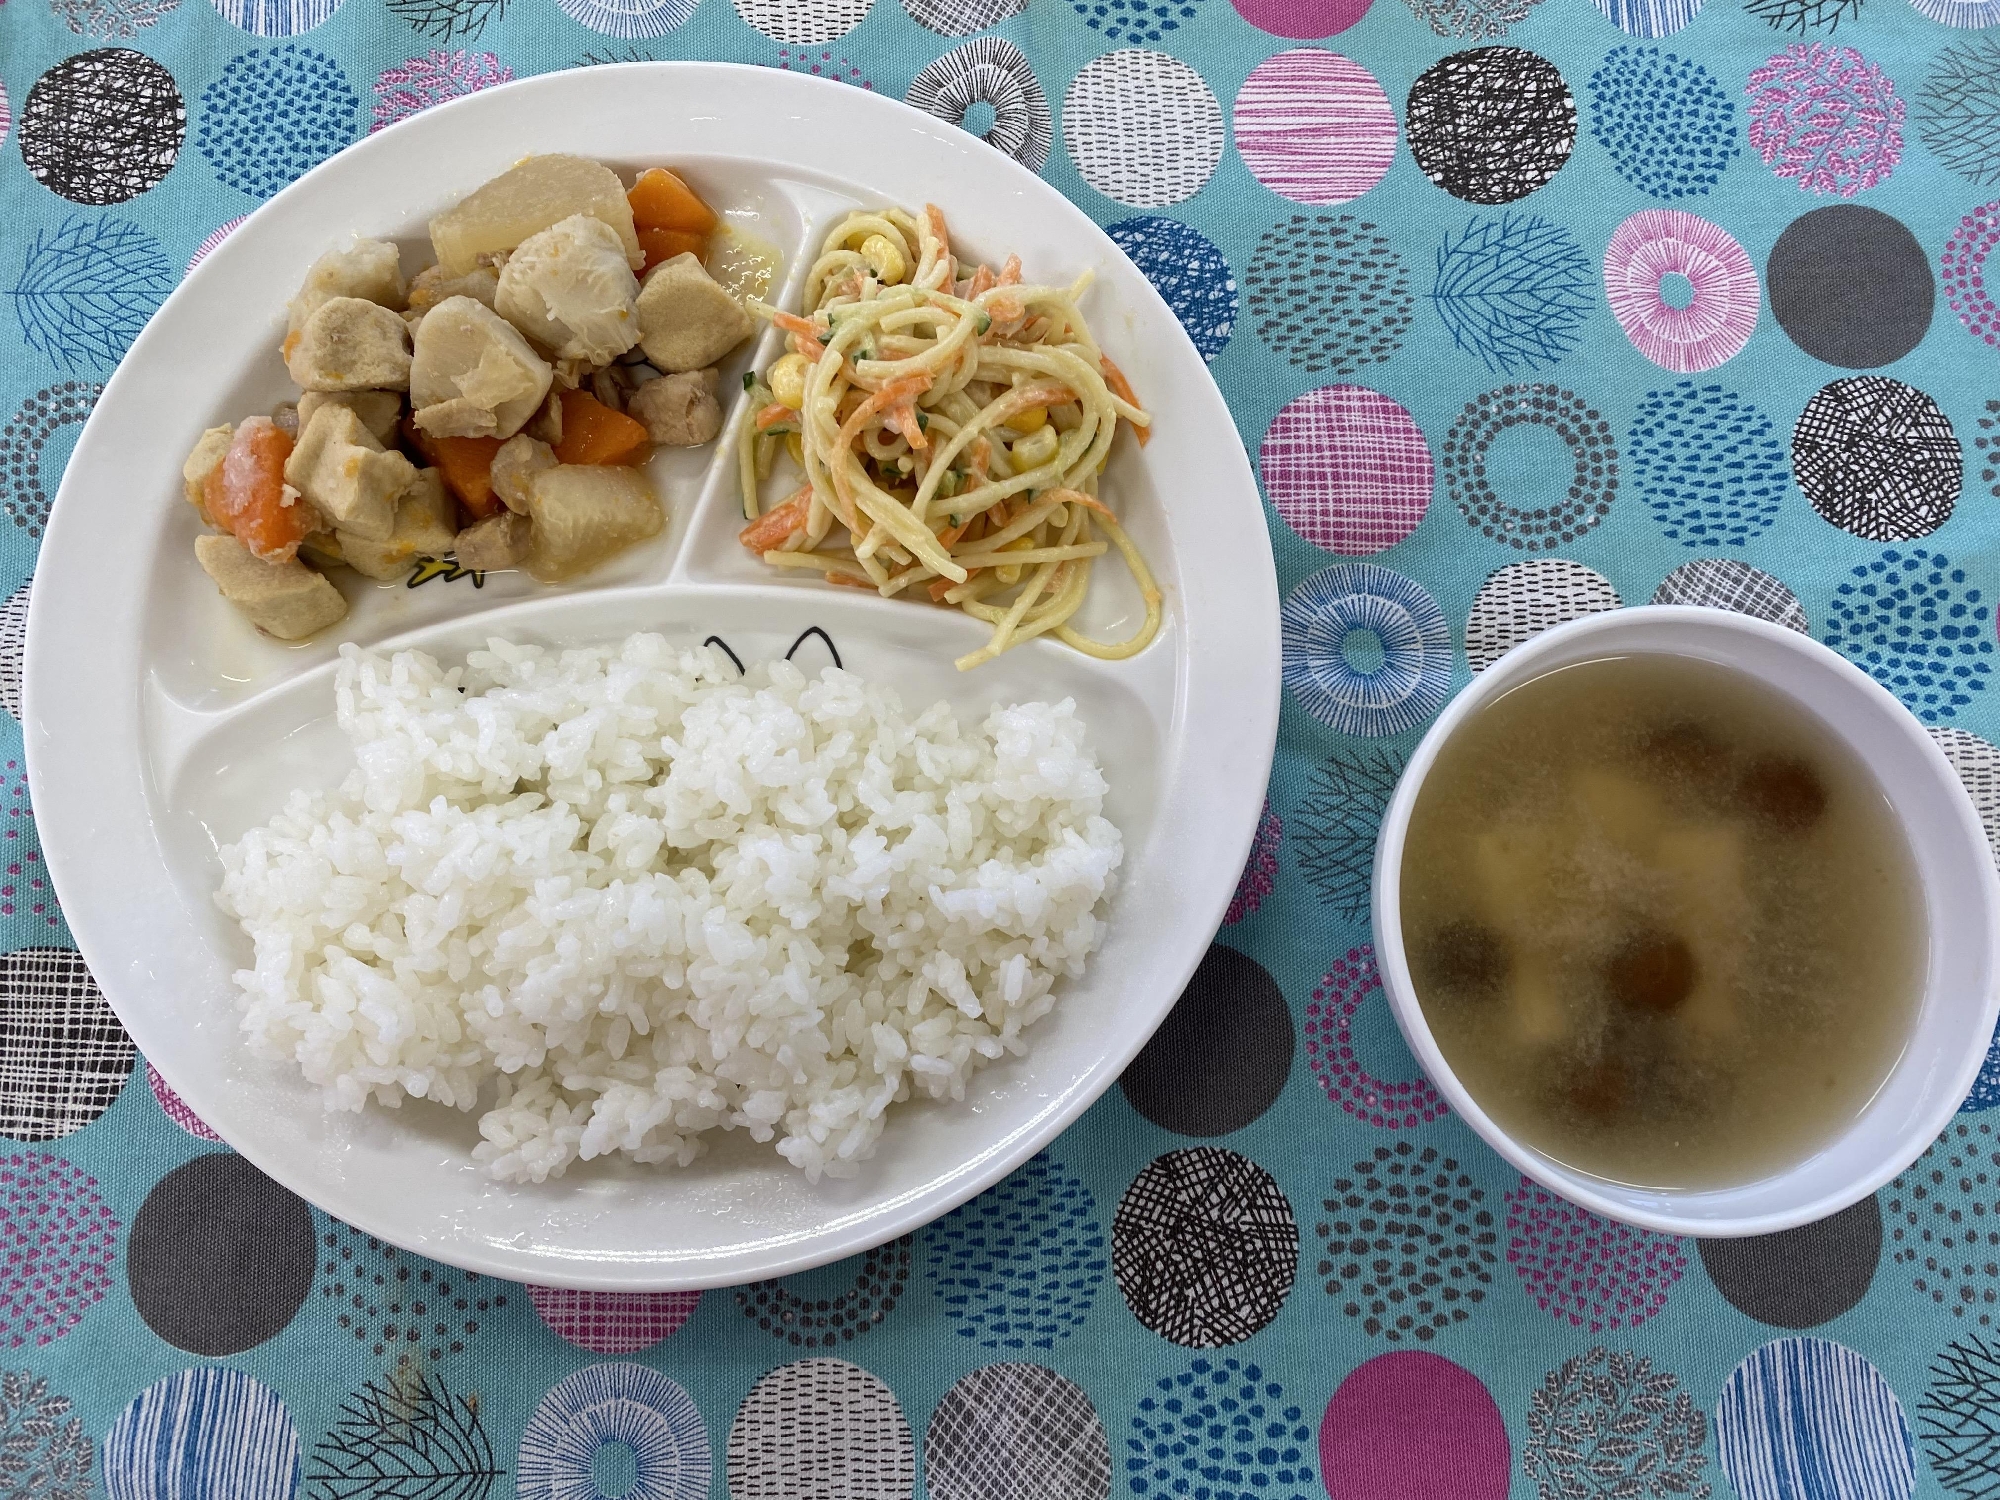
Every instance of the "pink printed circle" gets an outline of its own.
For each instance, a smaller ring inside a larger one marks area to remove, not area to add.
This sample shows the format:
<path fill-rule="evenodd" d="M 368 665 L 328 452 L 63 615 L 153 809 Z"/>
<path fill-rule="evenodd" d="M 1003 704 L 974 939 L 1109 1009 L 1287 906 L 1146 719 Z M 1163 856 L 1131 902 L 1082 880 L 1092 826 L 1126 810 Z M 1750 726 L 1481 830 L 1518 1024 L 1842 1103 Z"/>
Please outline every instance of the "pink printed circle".
<path fill-rule="evenodd" d="M 1755 266 L 1741 245 L 1719 225 L 1677 209 L 1647 209 L 1631 215 L 1613 233 L 1605 255 L 1604 278 L 1610 309 L 1636 349 L 1655 364 L 1681 375 L 1710 370 L 1733 358 L 1750 338 L 1758 319 L 1761 297 Z M 1664 296 L 1664 281 L 1670 274 L 1685 278 L 1693 293 L 1685 307 L 1673 307 Z"/>
<path fill-rule="evenodd" d="M 148 1081 L 154 1096 L 162 1111 L 174 1124 L 193 1137 L 208 1142 L 223 1143 L 223 1138 L 209 1127 L 177 1094 L 149 1062 L 147 1066 Z"/>
<path fill-rule="evenodd" d="M 1906 106 L 1886 72 L 1850 47 L 1800 42 L 1771 57 L 1747 76 L 1749 144 L 1780 179 L 1793 181 L 1804 192 L 1850 197 L 1887 179 L 1900 159 Z"/>
<path fill-rule="evenodd" d="M 216 228 L 200 242 L 187 263 L 184 274 L 190 273 L 239 226 L 245 221 L 246 215 L 228 220 Z"/>
<path fill-rule="evenodd" d="M 109 1291 L 121 1225 L 99 1194 L 96 1180 L 60 1157 L 26 1153 L 0 1157 L 0 1339 L 9 1349 L 47 1345 L 77 1325 L 88 1308 Z"/>
<path fill-rule="evenodd" d="M 1423 1351 L 1398 1351 L 1365 1361 L 1343 1380 L 1327 1406 L 1318 1437 L 1321 1472 L 1331 1500 L 1505 1500 L 1511 1478 L 1511 1449 L 1504 1421 L 1487 1387 L 1476 1375 L 1450 1359 Z"/>
<path fill-rule="evenodd" d="M 1267 796 L 1246 865 L 1240 877 L 1238 886 L 1223 919 L 1226 926 L 1251 916 L 1274 889 L 1278 870 L 1278 855 L 1283 833 L 1282 822 L 1271 808 Z"/>
<path fill-rule="evenodd" d="M 653 1346 L 679 1330 L 693 1313 L 700 1300 L 700 1292 L 637 1293 L 592 1291 L 529 1285 L 525 1288 L 541 1320 L 560 1337 L 589 1352 L 606 1355 L 635 1353 Z"/>
<path fill-rule="evenodd" d="M 1949 305 L 1967 329 L 1990 347 L 2000 343 L 2000 310 L 1986 286 L 1985 275 L 1988 258 L 1996 244 L 2000 244 L 2000 200 L 1979 206 L 1967 214 L 1947 244 L 1941 258 L 1942 277 Z"/>
<path fill-rule="evenodd" d="M 1636 1328 L 1665 1308 L 1669 1292 L 1687 1270 L 1687 1259 L 1681 1239 L 1610 1221 L 1554 1195 L 1525 1177 L 1507 1196 L 1507 1258 L 1536 1304 L 1559 1320 L 1593 1332 Z"/>
<path fill-rule="evenodd" d="M 376 82 L 371 134 L 433 106 L 513 79 L 514 71 L 491 52 L 449 51 L 435 49 L 383 70 Z"/>
<path fill-rule="evenodd" d="M 1343 203 L 1359 197 L 1380 182 L 1394 160 L 1398 129 L 1397 115 L 1379 83 L 1364 67 L 1341 55 L 1312 47 L 1281 52 L 1257 65 L 1237 95 L 1233 109 L 1236 147 L 1247 168 L 1266 188 L 1292 201 L 1314 205 Z"/>
<path fill-rule="evenodd" d="M 1365 16 L 1373 0 L 1233 0 L 1236 9 L 1245 21 L 1271 35 L 1302 40 L 1329 37 L 1349 29 Z"/>
<path fill-rule="evenodd" d="M 1360 1063 L 1354 1043 L 1354 1018 L 1364 1004 L 1375 998 L 1386 1004 L 1372 946 L 1363 945 L 1335 962 L 1314 992 L 1307 1007 L 1305 1029 L 1307 1054 L 1315 1075 L 1330 1099 L 1347 1113 L 1377 1128 L 1396 1130 L 1431 1122 L 1448 1113 L 1448 1106 L 1430 1082 L 1421 1075 L 1413 1079 L 1389 1081 L 1377 1078 Z"/>
<path fill-rule="evenodd" d="M 1259 451 L 1265 490 L 1287 525 L 1303 539 L 1328 552 L 1357 557 L 1379 552 L 1409 537 L 1426 514 L 1434 485 L 1434 464 L 1424 436 L 1409 412 L 1393 399 L 1360 385 L 1333 385 L 1305 393 L 1283 407 L 1268 428 Z"/>

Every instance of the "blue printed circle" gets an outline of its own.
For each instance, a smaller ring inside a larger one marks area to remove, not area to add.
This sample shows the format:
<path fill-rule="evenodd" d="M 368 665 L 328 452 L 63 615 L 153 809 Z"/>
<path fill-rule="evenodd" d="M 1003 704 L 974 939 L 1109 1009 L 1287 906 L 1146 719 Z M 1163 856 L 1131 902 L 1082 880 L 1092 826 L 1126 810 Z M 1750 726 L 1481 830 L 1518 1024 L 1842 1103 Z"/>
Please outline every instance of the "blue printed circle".
<path fill-rule="evenodd" d="M 1212 361 L 1229 342 L 1238 310 L 1238 286 L 1227 257 L 1203 234 L 1177 220 L 1147 214 L 1108 225 L 1106 232 L 1144 273 L 1176 315 L 1205 361 Z"/>
<path fill-rule="evenodd" d="M 1453 642 L 1444 616 L 1431 595 L 1410 578 L 1372 563 L 1341 563 L 1309 576 L 1285 599 L 1282 616 L 1284 682 L 1309 714 L 1341 733 L 1373 737 L 1394 735 L 1429 720 L 1443 705 L 1450 686 Z"/>
<path fill-rule="evenodd" d="M 28 245 L 10 296 L 22 341 L 68 371 L 106 371 L 115 366 L 175 283 L 175 269 L 156 240 L 137 226 L 113 217 L 75 215 L 37 231 Z"/>
<path fill-rule="evenodd" d="M 1703 64 L 1659 48 L 1615 47 L 1590 79 L 1593 129 L 1621 177 L 1645 193 L 1668 200 L 1706 194 L 1716 186 L 1736 151 L 1738 125 L 1735 102 Z"/>
<path fill-rule="evenodd" d="M 1630 435 L 1630 455 L 1634 477 L 1664 536 L 1691 549 L 1738 548 L 1767 531 L 1776 519 L 1790 483 L 1790 465 L 1783 439 L 1775 423 L 1751 402 L 1719 386 L 1684 382 L 1646 394 L 1637 409 Z"/>
<path fill-rule="evenodd" d="M 1159 1378 L 1138 1404 L 1127 1445 L 1126 1475 L 1132 1494 L 1145 1500 L 1187 1496 L 1214 1499 L 1254 1494 L 1261 1500 L 1308 1500 L 1323 1493 L 1314 1477 L 1313 1430 L 1306 1413 L 1254 1363 L 1203 1357 L 1175 1376 Z"/>
<path fill-rule="evenodd" d="M 340 6 L 343 0 L 210 0 L 216 10 L 227 22 L 252 35 L 263 38 L 286 38 L 311 30 L 328 20 Z"/>
<path fill-rule="evenodd" d="M 706 1500 L 711 1484 L 712 1457 L 707 1435 L 692 1399 L 677 1382 L 640 1364 L 624 1362 L 592 1364 L 564 1379 L 545 1395 L 528 1422 L 520 1445 L 518 1463 L 520 1500 L 586 1500 L 604 1493 L 598 1482 L 598 1466 L 625 1469 L 623 1486 L 613 1491 L 624 1500 Z"/>
<path fill-rule="evenodd" d="M 1072 0 L 1074 9 L 1087 26 L 1118 46 L 1157 43 L 1199 14 L 1198 5 L 1191 0 Z"/>
<path fill-rule="evenodd" d="M 104 1440 L 104 1483 L 111 1500 L 208 1500 L 225 1495 L 231 1500 L 291 1500 L 300 1481 L 301 1449 L 299 1434 L 285 1403 L 264 1383 L 231 1368 L 187 1369 L 149 1386 L 127 1405 Z"/>
<path fill-rule="evenodd" d="M 558 8 L 581 24 L 597 32 L 624 39 L 642 39 L 665 35 L 681 27 L 694 13 L 699 0 L 557 0 Z"/>
<path fill-rule="evenodd" d="M 360 99 L 337 61 L 315 50 L 294 44 L 237 55 L 202 95 L 202 120 L 196 143 L 220 181 L 253 197 L 266 198 L 354 140 Z"/>
<path fill-rule="evenodd" d="M 1979 588 L 1967 586 L 1967 572 L 1942 555 L 1919 548 L 1889 549 L 1871 562 L 1855 566 L 1836 590 L 1826 620 L 1825 642 L 1867 671 L 1928 723 L 1952 719 L 1987 687 L 1992 671 L 1992 616 Z"/>
<path fill-rule="evenodd" d="M 1644 39 L 1656 39 L 1678 32 L 1689 24 L 1702 7 L 1703 0 L 1594 0 L 1601 13 L 1624 33 Z"/>
<path fill-rule="evenodd" d="M 931 1226 L 925 1237 L 927 1274 L 958 1334 L 989 1350 L 1051 1349 L 1084 1322 L 1106 1277 L 1105 1241 L 1092 1192 L 1079 1178 L 1043 1152 L 991 1189 Z"/>
<path fill-rule="evenodd" d="M 1581 339 L 1583 323 L 1595 305 L 1599 269 L 1568 230 L 1536 215 L 1506 213 L 1497 220 L 1475 219 L 1456 235 L 1448 234 L 1435 253 L 1435 277 L 1428 296 L 1458 348 L 1479 357 L 1490 372 L 1516 374 L 1558 362 Z"/>
<path fill-rule="evenodd" d="M 1725 1384 L 1715 1419 L 1719 1462 L 1741 1500 L 1789 1500 L 1823 1496 L 1849 1500 L 1909 1500 L 1915 1484 L 1913 1441 L 1902 1405 L 1884 1377 L 1865 1357 L 1844 1346 L 1821 1338 L 1795 1337 L 1768 1342 L 1740 1363 Z"/>
<path fill-rule="evenodd" d="M 1997 1031 L 1987 1050 L 1976 1078 L 1961 1108 L 1961 1112 L 1981 1112 L 2000 1106 L 2000 1031 Z"/>

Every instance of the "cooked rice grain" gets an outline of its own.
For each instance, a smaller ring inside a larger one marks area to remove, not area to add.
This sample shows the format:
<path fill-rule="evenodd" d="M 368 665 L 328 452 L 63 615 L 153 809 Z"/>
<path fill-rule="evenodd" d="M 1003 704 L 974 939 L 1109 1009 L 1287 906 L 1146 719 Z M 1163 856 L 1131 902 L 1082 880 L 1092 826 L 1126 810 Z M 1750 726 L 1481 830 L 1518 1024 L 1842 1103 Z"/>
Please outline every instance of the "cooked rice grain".
<path fill-rule="evenodd" d="M 1057 979 L 1078 976 L 1100 936 L 1123 840 L 1100 812 L 1106 787 L 1070 701 L 996 707 L 969 733 L 942 703 L 908 719 L 893 692 L 831 667 L 814 680 L 782 661 L 739 675 L 723 654 L 640 633 L 613 647 L 554 651 L 496 640 L 449 671 L 421 651 L 382 656 L 345 645 L 336 673 L 337 713 L 358 765 L 335 794 L 295 792 L 283 813 L 224 850 L 220 903 L 254 942 L 255 967 L 238 972 L 245 1035 L 259 1055 L 295 1061 L 333 1109 L 428 1099 L 482 1112 L 476 1157 L 500 1180 L 543 1181 L 576 1160 L 623 1152 L 640 1161 L 690 1163 L 710 1130 L 744 1128 L 809 1175 L 848 1175 L 875 1147 L 889 1104 L 913 1096 L 957 1098 L 982 1062 L 1026 1049 L 1022 1032 L 1050 1009 Z"/>

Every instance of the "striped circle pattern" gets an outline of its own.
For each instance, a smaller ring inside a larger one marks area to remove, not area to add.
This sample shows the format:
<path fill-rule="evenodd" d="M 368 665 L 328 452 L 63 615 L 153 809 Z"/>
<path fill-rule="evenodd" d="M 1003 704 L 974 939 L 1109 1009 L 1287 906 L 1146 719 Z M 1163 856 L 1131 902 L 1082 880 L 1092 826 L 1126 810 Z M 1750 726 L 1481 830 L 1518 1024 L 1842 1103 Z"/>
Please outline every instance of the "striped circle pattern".
<path fill-rule="evenodd" d="M 1902 1404 L 1877 1368 L 1854 1350 L 1823 1338 L 1797 1337 L 1768 1342 L 1741 1362 L 1725 1384 L 1715 1419 L 1719 1463 L 1741 1500 L 1786 1500 L 1809 1495 L 1841 1496 L 1841 1500 L 1909 1500 L 1915 1485 L 1913 1443 Z"/>
<path fill-rule="evenodd" d="M 286 38 L 311 30 L 322 24 L 334 14 L 343 0 L 210 0 L 223 19 L 253 36 L 264 38 Z"/>
<path fill-rule="evenodd" d="M 1205 186 L 1220 160 L 1226 134 L 1220 105 L 1197 71 L 1163 52 L 1125 48 L 1092 60 L 1072 80 L 1063 102 L 1063 131 L 1066 148 L 1084 180 L 1099 193 L 1120 203 L 1144 208 L 1184 202 Z"/>
<path fill-rule="evenodd" d="M 803 1494 L 838 1495 L 844 1500 L 909 1500 L 915 1477 L 915 1457 L 910 1427 L 892 1391 L 880 1378 L 854 1364 L 834 1358 L 819 1358 L 782 1365 L 759 1378 L 737 1410 L 727 1440 L 727 1484 L 731 1500 L 795 1500 Z"/>
<path fill-rule="evenodd" d="M 1653 363 L 1680 374 L 1708 371 L 1736 356 L 1756 328 L 1760 299 L 1757 272 L 1741 245 L 1726 231 L 1706 219 L 1675 209 L 1647 209 L 1628 217 L 1612 234 L 1604 259 L 1604 280 L 1609 307 L 1635 348 Z M 1665 277 L 1683 278 L 1692 291 L 1685 305 L 1669 304 L 1664 295 Z"/>
<path fill-rule="evenodd" d="M 1402 541 L 1416 529 L 1430 504 L 1435 468 L 1423 434 L 1408 411 L 1393 399 L 1361 385 L 1334 385 L 1310 391 L 1288 403 L 1273 420 L 1260 446 L 1259 462 L 1267 495 L 1292 531 L 1321 550 L 1355 557 L 1375 553 Z"/>
<path fill-rule="evenodd" d="M 1465 627 L 1466 654 L 1473 673 L 1481 672 L 1509 650 L 1549 628 L 1575 618 L 1620 607 L 1622 601 L 1608 578 L 1584 565 L 1564 559 L 1535 559 L 1506 566 L 1489 575 L 1476 594 Z"/>
<path fill-rule="evenodd" d="M 1375 737 L 1398 734 L 1428 721 L 1443 706 L 1451 682 L 1452 644 L 1450 629 L 1432 595 L 1407 576 L 1368 562 L 1336 564 L 1306 578 L 1285 598 L 1281 613 L 1284 685 L 1308 714 L 1339 733 Z"/>
<path fill-rule="evenodd" d="M 1374 75 L 1347 57 L 1317 48 L 1299 48 L 1269 57 L 1254 69 L 1236 97 L 1233 114 L 1234 137 L 1239 154 L 1254 177 L 1277 195 L 1305 205 L 1348 203 L 1371 189 L 1385 176 L 1394 159 L 1398 131 L 1395 110 Z"/>
<path fill-rule="evenodd" d="M 975 1369 L 952 1386 L 934 1409 L 925 1434 L 925 1475 L 928 1494 L 938 1500 L 1106 1500 L 1111 1491 L 1111 1458 L 1105 1429 L 1092 1401 L 1082 1388 L 1051 1369 L 1032 1363 L 995 1363 Z"/>
<path fill-rule="evenodd" d="M 147 1387 L 118 1416 L 104 1442 L 102 1473 L 111 1500 L 291 1500 L 300 1481 L 301 1439 L 287 1405 L 267 1385 L 233 1368 L 206 1367 L 184 1370 Z"/>
<path fill-rule="evenodd" d="M 1043 169 L 1054 139 L 1048 101 L 1027 59 L 1011 41 L 987 36 L 968 43 L 927 65 L 912 82 L 906 102 L 950 123 L 961 124 L 974 103 L 984 103 L 993 110 L 993 121 L 983 138 L 1034 172 Z"/>
<path fill-rule="evenodd" d="M 519 1500 L 579 1500 L 599 1493 L 592 1468 L 600 1451 L 615 1444 L 630 1452 L 633 1478 L 620 1493 L 624 1500 L 705 1500 L 710 1488 L 712 1461 L 707 1435 L 694 1402 L 678 1383 L 656 1371 L 634 1363 L 604 1363 L 587 1366 L 564 1379 L 545 1395 L 526 1425 L 518 1456 Z"/>

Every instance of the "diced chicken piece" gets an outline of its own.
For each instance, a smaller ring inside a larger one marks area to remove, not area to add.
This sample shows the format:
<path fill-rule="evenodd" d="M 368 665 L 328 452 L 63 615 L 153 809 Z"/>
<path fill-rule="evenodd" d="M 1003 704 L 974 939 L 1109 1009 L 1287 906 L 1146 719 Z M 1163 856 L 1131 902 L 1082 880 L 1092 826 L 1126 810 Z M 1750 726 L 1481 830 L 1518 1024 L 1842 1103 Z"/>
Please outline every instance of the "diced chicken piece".
<path fill-rule="evenodd" d="M 686 252 L 660 264 L 647 275 L 637 301 L 641 345 L 650 363 L 669 374 L 697 370 L 715 363 L 752 333 L 752 322 L 735 299 L 711 277 L 694 254 Z"/>
<path fill-rule="evenodd" d="M 185 497 L 207 524 L 219 524 L 209 513 L 204 497 L 204 482 L 222 461 L 230 446 L 234 429 L 230 424 L 205 429 L 184 464 L 183 473 Z"/>
<path fill-rule="evenodd" d="M 406 312 L 419 316 L 452 296 L 467 296 L 489 307 L 494 307 L 498 284 L 498 273 L 490 266 L 476 266 L 462 276 L 449 276 L 441 266 L 434 265 L 419 272 L 410 283 Z"/>
<path fill-rule="evenodd" d="M 295 559 L 271 563 L 252 556 L 234 537 L 212 532 L 196 538 L 197 559 L 225 597 L 259 629 L 285 642 L 302 639 L 344 617 L 347 611 L 346 599 L 328 580 Z"/>
<path fill-rule="evenodd" d="M 532 539 L 533 526 L 529 516 L 505 509 L 459 532 L 453 548 L 458 567 L 477 572 L 500 571 L 519 567 L 528 554 Z"/>
<path fill-rule="evenodd" d="M 571 155 L 553 154 L 526 158 L 431 221 L 430 232 L 437 259 L 446 276 L 461 276 L 474 269 L 481 254 L 511 250 L 533 235 L 578 213 L 601 220 L 617 233 L 629 266 L 635 270 L 644 263 L 625 186 L 616 173 L 597 161 Z"/>
<path fill-rule="evenodd" d="M 563 440 L 563 416 L 559 391 L 551 390 L 544 402 L 522 430 L 527 435 L 552 447 Z"/>
<path fill-rule="evenodd" d="M 665 522 L 662 509 L 642 471 L 622 466 L 562 465 L 535 474 L 529 499 L 534 535 L 523 565 L 541 582 L 557 582 L 589 569 L 636 542 L 658 533 Z"/>
<path fill-rule="evenodd" d="M 294 381 L 307 391 L 405 390 L 411 379 L 411 334 L 400 313 L 360 298 L 336 297 L 321 304 L 304 323 L 287 355 L 287 367 Z"/>
<path fill-rule="evenodd" d="M 646 425 L 651 442 L 664 446 L 687 447 L 708 443 L 718 435 L 723 414 L 715 394 L 719 373 L 712 367 L 663 377 L 642 383 L 627 400 L 626 413 Z"/>
<path fill-rule="evenodd" d="M 550 446 L 523 433 L 508 440 L 494 456 L 490 469 L 491 485 L 509 511 L 527 515 L 534 476 L 540 472 L 557 467 L 558 461 Z"/>
<path fill-rule="evenodd" d="M 352 537 L 385 542 L 394 534 L 398 499 L 415 479 L 416 469 L 402 453 L 386 451 L 349 406 L 329 405 L 316 410 L 285 466 L 285 478 L 323 515 L 333 529 Z"/>
<path fill-rule="evenodd" d="M 297 409 L 300 431 L 309 425 L 315 412 L 325 405 L 341 405 L 353 410 L 364 426 L 385 446 L 395 441 L 403 404 L 403 395 L 396 390 L 334 392 L 306 391 L 300 398 Z"/>
<path fill-rule="evenodd" d="M 377 240 L 357 239 L 349 249 L 329 251 L 312 264 L 300 289 L 288 305 L 288 334 L 298 334 L 316 310 L 333 298 L 358 298 L 399 312 L 405 305 L 407 293 L 396 245 Z"/>
<path fill-rule="evenodd" d="M 632 348 L 639 338 L 636 311 L 638 285 L 616 231 L 598 219 L 578 213 L 528 238 L 514 251 L 500 275 L 494 309 L 559 359 L 579 359 L 604 365 Z"/>
<path fill-rule="evenodd" d="M 416 426 L 435 436 L 513 436 L 541 405 L 553 380 L 553 372 L 511 324 L 472 298 L 460 296 L 439 303 L 424 319 L 418 334 L 410 384 Z"/>
<path fill-rule="evenodd" d="M 344 562 L 366 576 L 388 582 L 404 576 L 418 557 L 444 557 L 453 550 L 457 526 L 457 505 L 445 488 L 437 469 L 418 470 L 414 479 L 398 498 L 393 533 L 385 540 L 372 540 L 341 532 L 337 536 Z"/>

